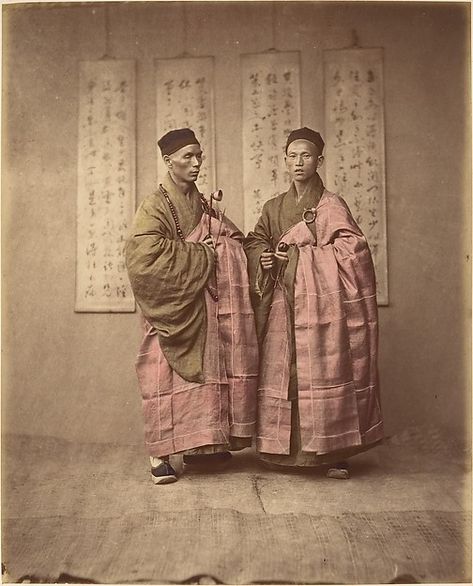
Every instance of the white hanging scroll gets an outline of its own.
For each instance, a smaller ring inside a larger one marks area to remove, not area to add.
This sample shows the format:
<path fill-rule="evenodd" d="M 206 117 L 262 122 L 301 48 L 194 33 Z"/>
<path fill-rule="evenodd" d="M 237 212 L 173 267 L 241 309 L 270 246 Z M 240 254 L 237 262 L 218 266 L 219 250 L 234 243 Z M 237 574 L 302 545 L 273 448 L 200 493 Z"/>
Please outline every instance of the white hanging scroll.
<path fill-rule="evenodd" d="M 135 66 L 133 61 L 100 60 L 80 63 L 80 72 L 78 163 L 77 241 L 76 296 L 75 310 L 81 312 L 135 312 L 135 303 L 127 275 L 124 257 L 124 245 L 134 212 L 135 200 Z"/>
<path fill-rule="evenodd" d="M 260 214 L 265 201 L 288 189 L 289 179 L 284 163 L 284 150 L 287 137 L 290 132 L 300 126 L 300 79 L 299 52 L 274 52 L 258 54 L 250 54 L 241 56 L 243 110 L 242 115 L 243 153 L 244 219 L 245 233 L 253 229 Z"/>
<path fill-rule="evenodd" d="M 199 190 L 207 195 L 215 189 L 215 162 L 214 85 L 214 62 L 212 57 L 163 59 L 156 61 L 156 93 L 157 115 L 157 139 L 170 130 L 187 127 L 193 130 L 203 149 L 204 158 L 197 183 Z M 157 164 L 158 180 L 162 179 L 167 171 L 158 148 L 158 160 Z"/>
<path fill-rule="evenodd" d="M 340 193 L 346 200 L 357 222 L 367 238 L 373 257 L 377 278 L 378 304 L 388 305 L 387 251 L 386 232 L 386 205 L 384 129 L 383 64 L 382 49 L 325 50 L 324 60 L 325 74 L 325 101 L 326 179 L 328 188 Z"/>

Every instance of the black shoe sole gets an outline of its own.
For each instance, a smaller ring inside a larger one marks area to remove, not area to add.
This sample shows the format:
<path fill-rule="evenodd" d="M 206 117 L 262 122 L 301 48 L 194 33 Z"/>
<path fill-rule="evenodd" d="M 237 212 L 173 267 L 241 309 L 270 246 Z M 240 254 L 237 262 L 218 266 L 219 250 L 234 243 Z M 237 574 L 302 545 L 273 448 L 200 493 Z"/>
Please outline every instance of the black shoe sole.
<path fill-rule="evenodd" d="M 164 484 L 168 484 L 173 483 L 177 481 L 177 477 L 173 475 L 157 476 L 152 475 L 153 482 L 155 485 Z"/>

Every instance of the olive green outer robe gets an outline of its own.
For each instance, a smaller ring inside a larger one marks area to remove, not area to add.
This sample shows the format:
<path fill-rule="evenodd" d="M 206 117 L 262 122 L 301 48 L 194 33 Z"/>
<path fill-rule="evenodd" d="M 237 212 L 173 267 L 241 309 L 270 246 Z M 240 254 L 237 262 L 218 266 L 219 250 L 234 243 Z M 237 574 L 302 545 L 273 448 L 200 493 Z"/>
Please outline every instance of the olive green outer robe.
<path fill-rule="evenodd" d="M 130 237 L 126 244 L 126 264 L 135 298 L 145 318 L 156 330 L 161 348 L 172 369 L 179 373 L 186 380 L 203 383 L 203 355 L 206 332 L 206 313 L 203 293 L 215 266 L 214 254 L 206 244 L 180 241 L 168 204 L 159 190 L 142 202 L 136 213 Z M 184 195 L 168 175 L 163 182 L 177 213 L 184 235 L 188 235 L 197 225 L 202 215 L 202 208 L 197 188 L 188 196 Z"/>

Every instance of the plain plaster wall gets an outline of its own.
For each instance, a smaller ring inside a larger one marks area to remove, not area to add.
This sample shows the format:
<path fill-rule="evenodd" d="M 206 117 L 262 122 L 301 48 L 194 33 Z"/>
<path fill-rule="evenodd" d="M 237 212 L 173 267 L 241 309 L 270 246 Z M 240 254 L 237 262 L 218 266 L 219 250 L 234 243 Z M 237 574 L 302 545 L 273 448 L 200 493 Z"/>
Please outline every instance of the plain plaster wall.
<path fill-rule="evenodd" d="M 325 2 L 235 3 L 159 3 L 109 4 L 109 53 L 115 58 L 137 60 L 137 184 L 138 202 L 156 186 L 154 58 L 176 57 L 183 52 L 215 56 L 217 185 L 224 189 L 228 214 L 240 225 L 243 219 L 239 57 L 242 53 L 263 51 L 272 48 L 301 51 L 302 83 L 302 123 L 323 130 L 323 50 L 350 46 L 354 28 L 363 47 L 384 47 L 388 239 L 390 306 L 380 308 L 382 398 L 388 434 L 426 422 L 457 436 L 463 435 L 468 417 L 469 248 L 470 127 L 469 106 L 469 4 L 329 3 Z M 78 77 L 78 61 L 101 58 L 106 49 L 103 4 L 4 6 L 3 119 L 3 423 L 5 431 L 56 436 L 74 440 L 142 442 L 140 404 L 133 364 L 139 340 L 138 314 L 74 314 Z"/>

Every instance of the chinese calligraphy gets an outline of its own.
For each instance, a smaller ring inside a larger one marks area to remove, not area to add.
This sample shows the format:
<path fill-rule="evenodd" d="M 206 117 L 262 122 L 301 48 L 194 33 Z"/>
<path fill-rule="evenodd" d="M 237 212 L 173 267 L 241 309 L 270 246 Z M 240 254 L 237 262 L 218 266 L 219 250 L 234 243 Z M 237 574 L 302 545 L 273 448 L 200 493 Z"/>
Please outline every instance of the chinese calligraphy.
<path fill-rule="evenodd" d="M 384 117 L 382 54 L 380 49 L 351 49 L 353 50 L 325 51 L 325 81 L 326 159 L 326 172 L 328 187 L 341 194 L 346 200 L 358 224 L 367 238 L 372 254 L 377 276 L 378 303 L 388 304 L 387 275 L 385 189 Z"/>
<path fill-rule="evenodd" d="M 243 142 L 243 179 L 245 199 L 245 231 L 253 229 L 265 201 L 281 193 L 288 184 L 288 178 L 284 166 L 284 147 L 286 138 L 290 131 L 300 126 L 299 69 L 299 54 L 295 52 L 280 52 L 274 53 L 247 55 L 242 56 Z"/>
<path fill-rule="evenodd" d="M 124 249 L 126 237 L 134 210 L 135 188 L 135 82 L 134 62 L 129 61 L 104 61 L 82 62 L 80 74 L 78 194 L 76 305 L 76 311 L 104 312 L 135 311 L 135 303 L 127 276 L 124 257 Z"/>
<path fill-rule="evenodd" d="M 215 189 L 214 149 L 213 65 L 213 59 L 209 57 L 195 58 L 166 59 L 157 61 L 156 66 L 157 118 L 157 134 L 158 138 L 170 130 L 187 127 L 193 130 L 202 146 L 204 154 L 203 162 L 197 182 L 199 189 L 206 195 Z M 167 170 L 158 152 L 158 178 L 162 179 Z"/>

